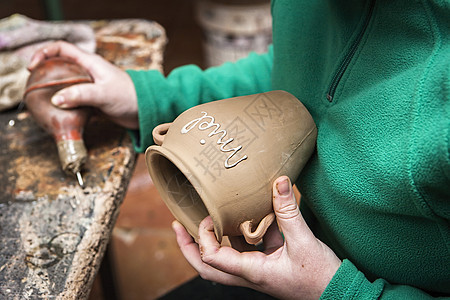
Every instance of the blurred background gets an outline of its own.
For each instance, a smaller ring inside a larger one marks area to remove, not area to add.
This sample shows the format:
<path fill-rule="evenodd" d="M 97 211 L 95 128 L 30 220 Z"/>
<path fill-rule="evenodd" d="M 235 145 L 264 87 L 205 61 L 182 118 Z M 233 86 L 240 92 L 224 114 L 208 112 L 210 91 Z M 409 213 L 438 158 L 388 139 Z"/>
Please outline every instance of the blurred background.
<path fill-rule="evenodd" d="M 126 1 L 116 0 L 0 0 L 0 18 L 4 18 L 16 13 L 22 14 L 30 18 L 41 20 L 86 20 L 109 19 L 139 18 L 156 21 L 164 27 L 170 43 L 166 46 L 164 70 L 169 73 L 174 67 L 188 63 L 198 64 L 203 67 L 203 57 L 201 28 L 195 19 L 195 10 L 196 2 L 192 0 L 130 0 Z"/>
<path fill-rule="evenodd" d="M 247 55 L 249 51 L 264 52 L 271 41 L 270 0 L 127 0 L 0 0 L 0 20 L 17 13 L 36 20 L 55 21 L 118 19 L 135 18 L 155 21 L 164 27 L 168 41 L 165 49 L 163 68 L 165 75 L 178 66 L 189 64 L 195 64 L 203 68 L 238 59 Z M 116 287 L 121 299 L 156 299 L 193 278 L 197 276 L 196 272 L 185 260 L 177 246 L 171 223 L 174 219 L 159 196 L 151 181 L 142 154 L 140 154 L 115 226 L 109 248 L 110 265 L 117 282 Z M 97 277 L 89 299 L 106 299 Z"/>

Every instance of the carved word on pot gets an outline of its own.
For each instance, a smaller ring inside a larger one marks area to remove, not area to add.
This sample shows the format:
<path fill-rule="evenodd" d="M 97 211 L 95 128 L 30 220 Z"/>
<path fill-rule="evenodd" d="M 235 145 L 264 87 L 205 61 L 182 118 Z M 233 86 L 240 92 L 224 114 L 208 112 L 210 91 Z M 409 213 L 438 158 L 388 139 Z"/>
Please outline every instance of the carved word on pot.
<path fill-rule="evenodd" d="M 229 160 L 234 156 L 242 149 L 242 145 L 232 148 L 225 149 L 225 147 L 232 142 L 235 138 L 229 138 L 225 141 L 223 140 L 227 135 L 227 131 L 223 129 L 219 130 L 221 126 L 220 124 L 216 123 L 214 117 L 210 116 L 206 112 L 202 111 L 203 116 L 202 116 L 189 122 L 181 129 L 181 133 L 185 134 L 198 125 L 198 129 L 203 131 L 211 128 L 216 127 L 207 135 L 210 137 L 221 134 L 217 141 L 217 144 L 220 145 L 220 150 L 225 153 L 226 152 L 232 152 L 225 161 L 224 165 L 226 169 L 234 167 L 241 162 L 247 159 L 248 155 L 244 155 L 235 162 L 230 164 Z M 200 142 L 202 145 L 205 144 L 205 140 L 202 139 Z"/>

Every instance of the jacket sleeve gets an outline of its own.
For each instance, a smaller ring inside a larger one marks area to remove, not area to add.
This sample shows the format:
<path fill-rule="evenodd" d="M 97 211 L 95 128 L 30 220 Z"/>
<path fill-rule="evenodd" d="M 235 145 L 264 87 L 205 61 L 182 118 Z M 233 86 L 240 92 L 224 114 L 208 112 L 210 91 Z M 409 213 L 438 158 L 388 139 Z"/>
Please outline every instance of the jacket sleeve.
<path fill-rule="evenodd" d="M 149 145 L 153 144 L 152 135 L 153 128 L 159 124 L 172 121 L 185 110 L 199 104 L 221 99 L 269 91 L 271 89 L 272 47 L 270 47 L 268 52 L 264 54 L 251 53 L 249 56 L 234 63 L 226 63 L 220 66 L 210 68 L 203 70 L 194 65 L 188 65 L 176 68 L 166 77 L 157 70 L 140 71 L 132 70 L 126 70 L 134 84 L 137 95 L 138 103 L 139 130 L 129 132 L 136 151 L 143 152 Z"/>
<path fill-rule="evenodd" d="M 372 282 L 367 279 L 364 274 L 355 267 L 353 263 L 348 260 L 344 260 L 342 264 L 323 293 L 320 299 L 381 299 L 385 300 L 390 299 L 405 299 L 418 300 L 433 299 L 432 296 L 417 288 L 405 285 L 394 285 L 389 283 L 383 279 L 378 279 Z"/>

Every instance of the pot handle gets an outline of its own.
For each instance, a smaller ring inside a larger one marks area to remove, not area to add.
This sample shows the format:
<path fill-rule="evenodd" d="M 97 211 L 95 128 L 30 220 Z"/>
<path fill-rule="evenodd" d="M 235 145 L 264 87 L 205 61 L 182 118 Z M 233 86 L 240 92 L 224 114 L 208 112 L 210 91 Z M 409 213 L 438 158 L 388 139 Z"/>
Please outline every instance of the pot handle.
<path fill-rule="evenodd" d="M 155 127 L 152 132 L 154 142 L 159 146 L 160 146 L 163 144 L 165 136 L 169 129 L 172 123 L 164 123 Z"/>
<path fill-rule="evenodd" d="M 272 212 L 267 215 L 262 219 L 257 227 L 253 232 L 252 229 L 252 221 L 244 221 L 244 222 L 240 224 L 240 230 L 244 237 L 247 243 L 251 244 L 255 244 L 259 243 L 269 227 L 275 219 L 275 214 Z"/>

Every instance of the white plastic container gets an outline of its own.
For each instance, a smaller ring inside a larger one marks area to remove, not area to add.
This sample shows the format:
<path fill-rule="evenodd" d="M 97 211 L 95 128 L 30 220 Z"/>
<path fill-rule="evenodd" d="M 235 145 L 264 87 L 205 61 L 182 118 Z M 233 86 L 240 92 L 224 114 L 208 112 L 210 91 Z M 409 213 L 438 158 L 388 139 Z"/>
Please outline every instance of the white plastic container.
<path fill-rule="evenodd" d="M 266 52 L 268 47 L 272 42 L 272 20 L 270 10 L 270 1 L 262 0 L 223 1 L 213 0 L 201 0 L 197 2 L 196 16 L 199 23 L 203 30 L 204 34 L 203 44 L 205 57 L 205 63 L 207 67 L 212 66 L 219 65 L 227 61 L 235 61 L 246 56 L 251 52 L 261 53 Z"/>

